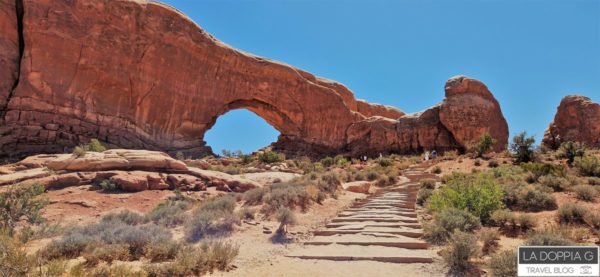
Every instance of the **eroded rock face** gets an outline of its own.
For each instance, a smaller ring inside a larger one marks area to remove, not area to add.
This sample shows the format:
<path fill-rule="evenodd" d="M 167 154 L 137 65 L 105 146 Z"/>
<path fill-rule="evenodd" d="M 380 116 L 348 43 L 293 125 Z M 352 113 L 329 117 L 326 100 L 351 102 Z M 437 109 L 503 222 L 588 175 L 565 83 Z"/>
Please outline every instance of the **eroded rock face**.
<path fill-rule="evenodd" d="M 543 144 L 551 148 L 558 148 L 562 142 L 572 141 L 577 142 L 582 142 L 589 146 L 600 147 L 600 104 L 592 102 L 590 98 L 584 96 L 572 95 L 563 98 L 557 110 L 554 120 L 549 126 L 544 135 Z"/>
<path fill-rule="evenodd" d="M 160 3 L 126 0 L 90 0 L 66 1 L 23 0 L 22 29 L 16 6 L 21 0 L 0 0 L 4 4 L 0 11 L 10 16 L 1 18 L 0 58 L 9 65 L 0 69 L 0 100 L 6 102 L 0 123 L 0 156 L 21 156 L 34 153 L 56 153 L 95 138 L 111 146 L 176 152 L 181 150 L 186 156 L 208 151 L 202 136 L 213 126 L 219 116 L 231 110 L 244 108 L 256 113 L 281 133 L 275 149 L 293 153 L 322 154 L 363 154 L 376 155 L 380 152 L 408 152 L 426 149 L 446 149 L 463 148 L 483 132 L 489 131 L 498 139 L 500 148 L 506 144 L 506 124 L 496 101 L 482 83 L 464 77 L 453 79 L 444 103 L 420 114 L 408 115 L 397 109 L 356 100 L 351 91 L 339 83 L 321 78 L 287 65 L 244 53 L 221 43 L 179 12 Z"/>

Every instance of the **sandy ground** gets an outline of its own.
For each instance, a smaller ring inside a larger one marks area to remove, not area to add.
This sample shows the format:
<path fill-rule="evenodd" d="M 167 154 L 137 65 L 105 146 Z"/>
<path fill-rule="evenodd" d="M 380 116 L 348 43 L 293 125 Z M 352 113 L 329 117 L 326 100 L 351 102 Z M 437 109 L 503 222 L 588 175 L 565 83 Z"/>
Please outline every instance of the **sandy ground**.
<path fill-rule="evenodd" d="M 302 176 L 299 174 L 283 172 L 260 172 L 258 173 L 248 173 L 238 175 L 242 178 L 244 178 L 264 184 L 271 184 L 275 183 L 288 182 L 296 178 Z"/>

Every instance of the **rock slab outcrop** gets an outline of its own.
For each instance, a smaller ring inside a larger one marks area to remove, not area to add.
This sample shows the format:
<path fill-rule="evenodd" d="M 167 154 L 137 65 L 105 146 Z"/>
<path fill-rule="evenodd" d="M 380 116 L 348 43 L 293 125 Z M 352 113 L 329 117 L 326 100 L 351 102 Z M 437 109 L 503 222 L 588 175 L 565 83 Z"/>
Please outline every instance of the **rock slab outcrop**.
<path fill-rule="evenodd" d="M 587 146 L 600 147 L 600 104 L 594 102 L 588 97 L 576 95 L 571 95 L 563 98 L 558 107 L 553 121 L 545 132 L 543 140 L 544 145 L 555 149 L 559 147 L 561 143 L 569 141 L 586 143 Z"/>
<path fill-rule="evenodd" d="M 293 153 L 330 154 L 340 153 L 377 155 L 381 152 L 413 152 L 428 149 L 463 149 L 483 132 L 490 132 L 497 138 L 499 149 L 506 144 L 508 135 L 505 120 L 495 99 L 481 82 L 464 77 L 453 78 L 447 84 L 445 101 L 422 113 L 406 115 L 398 109 L 354 99 L 353 93 L 343 85 L 284 64 L 248 54 L 225 45 L 208 34 L 183 14 L 163 4 L 138 0 L 88 0 L 66 1 L 28 0 L 0 0 L 0 64 L 0 156 L 22 156 L 38 153 L 58 153 L 95 138 L 110 146 L 166 151 L 172 153 L 180 150 L 187 156 L 210 151 L 203 140 L 205 132 L 214 125 L 218 117 L 231 110 L 244 108 L 256 113 L 281 133 L 275 149 Z"/>

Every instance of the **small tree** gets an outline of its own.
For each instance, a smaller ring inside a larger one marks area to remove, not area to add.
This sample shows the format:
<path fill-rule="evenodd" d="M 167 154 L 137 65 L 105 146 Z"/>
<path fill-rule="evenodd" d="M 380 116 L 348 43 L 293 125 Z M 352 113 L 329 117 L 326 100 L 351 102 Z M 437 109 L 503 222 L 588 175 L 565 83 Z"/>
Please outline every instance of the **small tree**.
<path fill-rule="evenodd" d="M 513 137 L 513 141 L 510 145 L 510 149 L 513 154 L 514 162 L 517 164 L 530 162 L 534 160 L 534 149 L 533 147 L 536 139 L 532 136 L 528 137 L 526 132 L 522 132 Z"/>
<path fill-rule="evenodd" d="M 280 225 L 277 231 L 277 234 L 282 236 L 287 234 L 287 226 L 295 224 L 296 221 L 294 213 L 289 209 L 287 208 L 280 208 L 277 212 L 277 219 L 280 223 Z"/>
<path fill-rule="evenodd" d="M 566 158 L 569 166 L 573 166 L 572 165 L 576 157 L 581 157 L 585 156 L 585 150 L 586 152 L 585 146 L 584 144 L 577 142 L 568 141 L 563 143 L 562 143 L 558 151 L 558 156 L 561 158 Z"/>
<path fill-rule="evenodd" d="M 477 158 L 481 158 L 486 153 L 493 149 L 494 146 L 497 142 L 497 140 L 492 137 L 489 133 L 485 133 L 480 136 L 478 140 L 469 147 L 469 152 L 475 154 L 473 155 Z"/>
<path fill-rule="evenodd" d="M 102 152 L 106 151 L 106 147 L 97 139 L 91 139 L 88 145 L 88 147 L 89 151 L 96 152 Z"/>

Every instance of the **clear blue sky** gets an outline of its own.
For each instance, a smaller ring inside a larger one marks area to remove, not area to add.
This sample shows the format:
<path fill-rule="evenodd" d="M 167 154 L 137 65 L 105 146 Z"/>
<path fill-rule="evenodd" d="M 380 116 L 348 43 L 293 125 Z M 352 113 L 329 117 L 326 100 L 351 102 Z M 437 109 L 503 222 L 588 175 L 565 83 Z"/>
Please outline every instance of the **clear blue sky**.
<path fill-rule="evenodd" d="M 164 2 L 181 10 L 207 31 L 222 41 L 242 50 L 290 64 L 320 76 L 339 81 L 351 89 L 357 98 L 398 107 L 407 112 L 418 112 L 443 100 L 445 80 L 455 75 L 465 75 L 479 79 L 487 85 L 499 101 L 510 128 L 511 135 L 524 130 L 540 139 L 551 120 L 562 97 L 569 94 L 582 94 L 600 102 L 600 1 L 594 0 L 483 0 L 479 1 L 383 0 L 252 0 L 244 1 L 222 0 L 165 0 Z M 233 111 L 221 117 L 205 138 L 218 154 L 223 149 L 240 149 L 246 152 L 255 150 L 275 140 L 278 133 L 261 119 L 248 111 Z"/>

